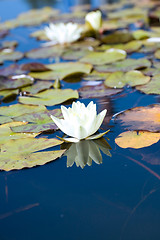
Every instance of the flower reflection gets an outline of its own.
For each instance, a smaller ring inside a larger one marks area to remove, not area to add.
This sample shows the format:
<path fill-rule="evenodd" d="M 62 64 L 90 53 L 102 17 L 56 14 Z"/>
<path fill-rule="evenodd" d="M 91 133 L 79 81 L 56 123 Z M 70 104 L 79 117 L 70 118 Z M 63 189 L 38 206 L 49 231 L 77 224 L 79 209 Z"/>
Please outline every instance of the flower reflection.
<path fill-rule="evenodd" d="M 72 167 L 75 161 L 76 166 L 79 167 L 79 166 L 83 169 L 86 165 L 91 166 L 93 161 L 97 164 L 101 164 L 102 162 L 102 156 L 100 150 L 105 154 L 108 156 L 111 156 L 109 149 L 110 151 L 111 147 L 110 146 L 104 138 L 100 138 L 102 139 L 90 140 L 83 140 L 77 143 L 64 144 L 64 147 L 69 149 L 63 154 L 67 156 L 67 167 Z"/>

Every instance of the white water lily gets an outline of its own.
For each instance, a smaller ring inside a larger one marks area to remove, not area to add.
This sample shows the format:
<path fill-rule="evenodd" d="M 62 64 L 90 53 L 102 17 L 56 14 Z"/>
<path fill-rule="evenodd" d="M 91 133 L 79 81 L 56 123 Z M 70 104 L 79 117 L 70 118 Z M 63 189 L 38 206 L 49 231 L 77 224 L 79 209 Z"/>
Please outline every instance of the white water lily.
<path fill-rule="evenodd" d="M 92 30 L 97 31 L 101 28 L 102 24 L 102 15 L 100 11 L 98 9 L 97 11 L 93 11 L 88 13 L 85 17 L 85 21 L 88 27 Z"/>
<path fill-rule="evenodd" d="M 92 135 L 99 129 L 103 121 L 107 111 L 106 109 L 97 115 L 96 106 L 93 102 L 93 101 L 89 103 L 87 107 L 82 103 L 78 102 L 73 102 L 72 107 L 71 109 L 69 106 L 68 110 L 65 106 L 61 106 L 61 109 L 64 119 L 59 119 L 54 116 L 51 115 L 51 117 L 54 122 L 58 127 L 59 129 L 72 138 L 64 138 L 64 140 L 71 142 L 77 142 L 83 139 L 96 139 L 101 137 L 107 132 L 100 134 L 96 135 Z"/>
<path fill-rule="evenodd" d="M 62 44 L 68 43 L 71 43 L 76 41 L 80 38 L 83 31 L 83 28 L 78 25 L 79 24 L 68 22 L 70 23 L 63 24 L 65 23 L 61 23 L 55 24 L 51 23 L 50 22 L 49 27 L 45 27 L 44 31 L 46 35 L 50 41 L 50 42 L 43 45 L 47 45 Z"/>

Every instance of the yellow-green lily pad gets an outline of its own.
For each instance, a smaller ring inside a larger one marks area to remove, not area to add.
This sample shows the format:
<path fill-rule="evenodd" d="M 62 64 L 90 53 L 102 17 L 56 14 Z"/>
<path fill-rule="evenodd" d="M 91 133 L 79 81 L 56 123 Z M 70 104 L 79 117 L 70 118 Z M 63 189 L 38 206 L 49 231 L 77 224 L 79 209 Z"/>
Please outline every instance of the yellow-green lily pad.
<path fill-rule="evenodd" d="M 126 58 L 126 52 L 122 50 L 118 49 L 110 49 L 104 52 L 92 52 L 80 59 L 80 62 L 84 62 L 89 63 L 95 65 L 100 65 L 112 63 L 117 61 L 122 60 Z"/>
<path fill-rule="evenodd" d="M 0 93 L 0 100 L 6 100 L 7 98 L 14 97 L 18 95 L 19 91 L 18 89 L 14 90 L 1 90 Z"/>
<path fill-rule="evenodd" d="M 57 46 L 56 44 L 56 46 L 40 47 L 42 48 L 33 49 L 26 53 L 25 52 L 25 56 L 28 58 L 35 59 L 41 59 L 53 57 L 60 57 L 64 51 L 64 48 L 61 46 Z"/>
<path fill-rule="evenodd" d="M 31 72 L 30 75 L 31 76 L 34 78 L 40 79 L 43 80 L 54 80 L 58 79 L 61 80 L 65 78 L 70 76 L 80 74 L 84 74 L 82 73 L 88 74 L 90 73 L 92 69 L 92 65 L 90 64 L 83 63 L 79 62 L 63 62 L 65 63 L 50 64 L 46 65 L 50 70 L 51 71 L 39 72 Z"/>
<path fill-rule="evenodd" d="M 64 142 L 56 139 L 38 138 L 25 138 L 23 139 L 15 139 L 9 140 L 4 144 L 1 145 L 0 160 L 0 169 L 3 170 L 7 171 L 25 168 L 30 168 L 39 165 L 44 165 L 44 164 L 56 159 L 62 155 L 65 151 L 66 150 L 46 151 L 40 151 L 42 150 L 58 145 L 59 145 Z"/>
<path fill-rule="evenodd" d="M 0 64 L 3 64 L 5 60 L 6 61 L 15 61 L 20 59 L 23 58 L 23 53 L 18 51 L 14 51 L 6 49 L 5 49 L 1 51 L 0 52 Z"/>
<path fill-rule="evenodd" d="M 151 62 L 149 60 L 145 59 L 126 59 L 122 61 L 121 61 L 106 65 L 96 66 L 95 67 L 96 70 L 100 72 L 112 72 L 121 71 L 125 72 L 133 70 L 146 68 L 151 66 Z"/>
<path fill-rule="evenodd" d="M 106 35 L 108 36 L 103 36 L 101 40 L 102 40 L 103 43 L 110 44 L 115 44 L 126 43 L 132 40 L 133 40 L 133 38 L 132 34 L 128 31 L 116 31 L 116 32 Z"/>
<path fill-rule="evenodd" d="M 151 81 L 146 84 L 142 86 L 137 86 L 136 89 L 146 94 L 160 94 L 160 74 L 158 74 L 154 75 L 151 79 Z"/>
<path fill-rule="evenodd" d="M 122 88 L 126 85 L 134 86 L 141 85 L 148 83 L 150 81 L 150 77 L 148 76 L 143 75 L 143 73 L 137 70 L 133 70 L 126 73 L 122 72 L 115 72 L 109 75 L 105 82 L 104 81 L 105 86 L 113 88 Z"/>
<path fill-rule="evenodd" d="M 52 85 L 53 87 L 53 83 L 50 81 L 36 81 L 38 82 L 34 83 L 34 85 L 22 88 L 21 91 L 23 92 L 32 93 L 30 94 L 35 94 L 43 90 L 45 90 L 51 87 Z"/>
<path fill-rule="evenodd" d="M 78 96 L 78 92 L 76 90 L 68 89 L 60 90 L 62 89 L 48 89 L 48 90 L 35 94 L 31 96 L 23 96 L 19 97 L 19 102 L 23 103 L 24 104 L 41 105 L 51 106 L 59 104 L 64 102 L 70 99 L 76 99 L 80 96 Z"/>

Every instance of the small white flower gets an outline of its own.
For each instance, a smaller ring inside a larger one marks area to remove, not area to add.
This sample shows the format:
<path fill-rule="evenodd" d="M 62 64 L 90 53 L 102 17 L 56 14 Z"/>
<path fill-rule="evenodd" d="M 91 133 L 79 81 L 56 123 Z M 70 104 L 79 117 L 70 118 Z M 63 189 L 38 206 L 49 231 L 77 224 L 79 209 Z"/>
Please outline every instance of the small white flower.
<path fill-rule="evenodd" d="M 83 28 L 78 25 L 79 24 L 69 22 L 69 23 L 64 24 L 64 23 L 55 24 L 51 23 L 50 22 L 49 27 L 45 27 L 44 31 L 46 35 L 51 42 L 45 44 L 47 45 L 62 44 L 74 42 L 80 38 L 83 30 Z"/>
<path fill-rule="evenodd" d="M 64 140 L 71 142 L 79 142 L 79 140 L 86 139 L 95 139 L 99 138 L 105 134 L 107 132 L 100 134 L 96 135 L 92 135 L 99 129 L 103 121 L 107 111 L 106 109 L 97 115 L 96 106 L 93 102 L 93 101 L 89 103 L 87 107 L 82 103 L 78 102 L 73 102 L 72 107 L 71 109 L 69 106 L 68 110 L 66 107 L 62 106 L 61 105 L 61 109 L 64 119 L 59 119 L 54 116 L 51 115 L 52 120 L 53 120 L 60 130 L 62 131 L 69 136 L 73 137 L 71 138 L 64 138 Z"/>
<path fill-rule="evenodd" d="M 93 11 L 88 13 L 85 17 L 86 24 L 88 25 L 91 30 L 93 30 L 98 31 L 102 25 L 102 15 L 100 11 L 98 9 L 97 11 Z"/>

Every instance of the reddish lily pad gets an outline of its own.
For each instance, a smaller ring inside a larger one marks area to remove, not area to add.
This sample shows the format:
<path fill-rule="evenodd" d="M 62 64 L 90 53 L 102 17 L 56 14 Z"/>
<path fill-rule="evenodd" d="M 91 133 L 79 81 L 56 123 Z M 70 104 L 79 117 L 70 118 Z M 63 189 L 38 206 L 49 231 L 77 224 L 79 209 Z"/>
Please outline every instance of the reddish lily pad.
<path fill-rule="evenodd" d="M 123 90 L 117 89 L 113 89 L 107 88 L 103 85 L 105 84 L 99 84 L 101 85 L 93 86 L 85 86 L 78 89 L 79 93 L 82 98 L 96 98 L 109 96 L 114 95 L 121 92 Z"/>
<path fill-rule="evenodd" d="M 22 70 L 20 65 L 16 64 L 12 64 L 8 66 L 0 69 L 0 75 L 6 76 L 15 75 L 25 74 L 27 72 L 23 70 Z"/>
<path fill-rule="evenodd" d="M 129 110 L 125 111 L 118 115 L 116 119 L 120 121 L 122 126 L 124 126 L 129 130 L 142 130 L 154 132 L 160 132 L 160 105 L 156 104 L 155 105 L 151 105 L 146 107 L 139 107 L 133 108 Z"/>
<path fill-rule="evenodd" d="M 70 99 L 76 99 L 80 96 L 78 96 L 78 92 L 76 90 L 68 89 L 60 90 L 62 89 L 48 89 L 48 90 L 38 93 L 29 97 L 25 96 L 19 97 L 19 102 L 23 103 L 24 104 L 41 105 L 51 106 L 59 104 L 64 102 Z"/>
<path fill-rule="evenodd" d="M 14 76 L 16 77 L 9 78 L 2 76 L 0 76 L 0 90 L 12 89 L 16 89 L 19 88 L 33 84 L 33 80 L 30 76 L 24 75 L 20 75 L 18 76 Z"/>
<path fill-rule="evenodd" d="M 63 117 L 62 116 L 61 111 L 60 109 L 53 109 L 55 110 L 48 111 L 44 111 L 36 113 L 29 114 L 25 114 L 15 118 L 12 119 L 15 121 L 20 121 L 28 123 L 28 124 L 17 126 L 11 128 L 13 132 L 21 133 L 23 132 L 28 133 L 26 132 L 35 133 L 39 133 L 44 131 L 53 130 L 57 130 L 58 128 L 54 123 L 50 116 L 53 115 L 59 118 Z"/>
<path fill-rule="evenodd" d="M 25 71 L 40 72 L 46 71 L 49 70 L 44 64 L 36 62 L 30 62 L 32 63 L 27 63 L 22 65 L 21 68 L 21 70 Z"/>

